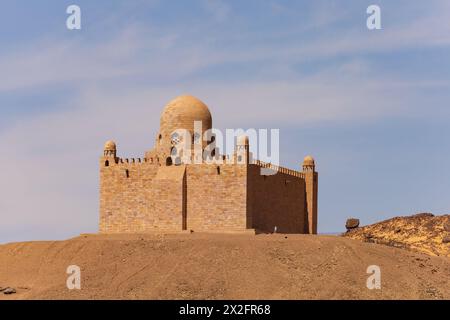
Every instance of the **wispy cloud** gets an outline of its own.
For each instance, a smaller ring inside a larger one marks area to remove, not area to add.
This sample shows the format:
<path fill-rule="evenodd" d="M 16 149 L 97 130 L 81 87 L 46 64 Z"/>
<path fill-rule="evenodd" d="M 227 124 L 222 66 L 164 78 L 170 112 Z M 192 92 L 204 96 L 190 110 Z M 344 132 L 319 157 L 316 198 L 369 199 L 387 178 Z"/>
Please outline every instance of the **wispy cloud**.
<path fill-rule="evenodd" d="M 21 52 L 4 53 L 0 58 L 0 70 L 3 76 L 0 80 L 0 91 L 5 91 L 68 82 L 77 83 L 85 81 L 104 81 L 115 80 L 125 77 L 138 76 L 161 81 L 179 81 L 189 77 L 195 77 L 206 68 L 228 64 L 257 65 L 285 65 L 289 68 L 298 63 L 320 59 L 331 59 L 343 56 L 356 56 L 362 54 L 393 52 L 419 47 L 450 46 L 450 26 L 446 23 L 448 16 L 445 10 L 449 4 L 438 3 L 428 15 L 407 23 L 385 25 L 385 29 L 378 32 L 371 32 L 359 26 L 348 29 L 343 32 L 335 31 L 316 37 L 303 39 L 294 29 L 291 33 L 290 37 L 299 41 L 287 41 L 280 47 L 277 42 L 258 41 L 251 33 L 242 33 L 243 38 L 236 44 L 242 47 L 216 46 L 212 43 L 197 41 L 192 41 L 196 34 L 192 34 L 187 39 L 181 30 L 178 34 L 172 30 L 153 29 L 137 24 L 128 27 L 113 38 L 86 44 L 83 38 L 55 42 L 48 38 L 42 41 L 38 40 L 21 48 Z M 346 16 L 344 11 L 315 9 L 317 13 L 311 23 L 326 26 Z M 226 17 L 230 11 L 229 5 L 217 0 L 203 1 L 206 9 L 217 13 L 221 17 Z"/>

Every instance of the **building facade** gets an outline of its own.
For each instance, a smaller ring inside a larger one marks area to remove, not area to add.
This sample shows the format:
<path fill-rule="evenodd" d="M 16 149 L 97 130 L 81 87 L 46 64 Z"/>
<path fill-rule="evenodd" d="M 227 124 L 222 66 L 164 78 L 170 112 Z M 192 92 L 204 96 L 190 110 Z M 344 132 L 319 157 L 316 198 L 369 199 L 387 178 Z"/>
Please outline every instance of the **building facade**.
<path fill-rule="evenodd" d="M 117 156 L 117 145 L 112 141 L 108 141 L 104 147 L 103 155 L 100 159 L 100 221 L 99 228 L 101 233 L 130 233 L 190 231 L 211 232 L 242 232 L 317 233 L 317 209 L 318 175 L 315 169 L 314 159 L 310 156 L 305 157 L 301 172 L 269 164 L 253 159 L 249 149 L 249 139 L 244 136 L 238 137 L 234 154 L 230 157 L 222 156 L 215 148 L 210 152 L 217 161 L 195 161 L 214 145 L 214 135 L 207 135 L 212 126 L 212 119 L 209 109 L 203 102 L 192 96 L 181 96 L 171 101 L 163 110 L 160 121 L 160 129 L 157 135 L 154 148 L 146 152 L 143 159 L 125 159 Z M 176 147 L 192 138 L 192 151 Z M 202 124 L 200 131 L 195 126 L 196 122 Z"/>

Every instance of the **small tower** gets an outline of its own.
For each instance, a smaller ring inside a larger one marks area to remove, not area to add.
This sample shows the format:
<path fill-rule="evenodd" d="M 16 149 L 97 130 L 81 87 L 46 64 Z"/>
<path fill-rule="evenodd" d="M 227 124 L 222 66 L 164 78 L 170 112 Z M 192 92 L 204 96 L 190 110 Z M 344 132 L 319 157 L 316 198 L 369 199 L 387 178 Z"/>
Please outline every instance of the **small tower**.
<path fill-rule="evenodd" d="M 104 148 L 102 160 L 104 166 L 106 167 L 116 162 L 117 150 L 117 148 L 115 142 L 110 140 L 105 143 Z"/>
<path fill-rule="evenodd" d="M 249 140 L 249 139 L 246 135 L 242 135 L 237 138 L 236 155 L 236 163 L 239 164 L 249 164 L 250 162 Z"/>
<path fill-rule="evenodd" d="M 302 167 L 305 179 L 306 191 L 307 220 L 308 230 L 307 230 L 309 234 L 317 234 L 317 229 L 318 203 L 317 199 L 318 191 L 318 174 L 315 170 L 315 162 L 313 157 L 308 155 L 304 159 Z"/>

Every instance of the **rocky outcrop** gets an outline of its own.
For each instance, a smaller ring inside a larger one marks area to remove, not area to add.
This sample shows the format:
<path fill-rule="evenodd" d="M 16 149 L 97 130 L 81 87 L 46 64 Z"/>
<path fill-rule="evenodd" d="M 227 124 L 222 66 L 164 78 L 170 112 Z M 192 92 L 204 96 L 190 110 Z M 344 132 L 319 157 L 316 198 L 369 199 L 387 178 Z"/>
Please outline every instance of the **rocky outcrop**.
<path fill-rule="evenodd" d="M 444 231 L 449 232 L 450 232 L 450 221 L 448 221 L 444 226 Z"/>
<path fill-rule="evenodd" d="M 351 229 L 346 232 L 343 236 L 371 243 L 376 243 L 394 247 L 407 249 L 436 256 L 445 256 L 450 257 L 450 215 L 436 216 L 430 213 L 421 213 L 417 215 L 397 217 L 367 226 Z"/>

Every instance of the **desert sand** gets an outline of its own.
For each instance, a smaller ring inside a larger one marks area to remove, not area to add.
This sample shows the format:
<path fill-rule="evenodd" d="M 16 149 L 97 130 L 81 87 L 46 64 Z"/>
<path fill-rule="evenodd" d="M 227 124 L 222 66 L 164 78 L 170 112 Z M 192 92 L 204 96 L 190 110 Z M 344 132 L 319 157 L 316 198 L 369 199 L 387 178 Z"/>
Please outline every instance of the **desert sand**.
<path fill-rule="evenodd" d="M 210 234 L 188 233 L 167 235 L 85 235 L 64 241 L 29 242 L 0 245 L 0 287 L 12 287 L 18 290 L 16 294 L 8 295 L 0 294 L 0 299 L 450 299 L 450 259 L 446 257 L 436 257 L 417 252 L 337 236 L 272 234 L 268 235 Z M 81 269 L 81 290 L 68 290 L 66 286 L 67 275 L 66 270 L 69 265 L 78 265 Z M 369 290 L 365 285 L 369 276 L 366 272 L 368 265 L 378 265 L 381 269 L 381 289 Z"/>

